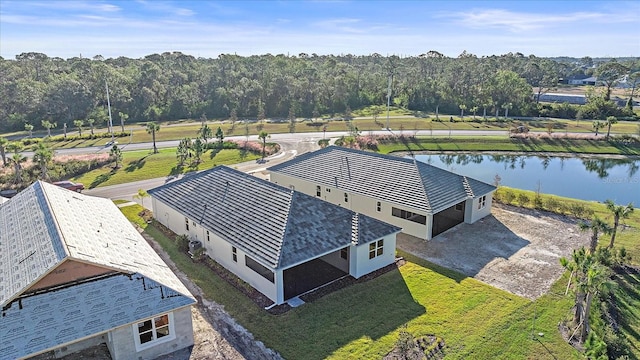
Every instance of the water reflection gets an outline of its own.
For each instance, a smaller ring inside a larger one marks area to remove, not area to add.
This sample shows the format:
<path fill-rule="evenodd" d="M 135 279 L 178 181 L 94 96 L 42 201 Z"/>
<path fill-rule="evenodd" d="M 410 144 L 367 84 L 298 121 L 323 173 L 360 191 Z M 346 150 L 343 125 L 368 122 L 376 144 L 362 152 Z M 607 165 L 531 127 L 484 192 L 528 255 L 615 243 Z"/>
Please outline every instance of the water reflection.
<path fill-rule="evenodd" d="M 541 155 L 520 155 L 498 154 L 489 155 L 475 154 L 441 154 L 437 155 L 417 155 L 415 159 L 461 174 L 477 178 L 491 184 L 497 174 L 503 179 L 502 184 L 534 191 L 539 181 L 544 191 L 560 195 L 590 200 L 603 201 L 607 198 L 618 198 L 625 203 L 632 201 L 640 204 L 640 160 L 598 157 L 586 158 L 556 157 Z"/>

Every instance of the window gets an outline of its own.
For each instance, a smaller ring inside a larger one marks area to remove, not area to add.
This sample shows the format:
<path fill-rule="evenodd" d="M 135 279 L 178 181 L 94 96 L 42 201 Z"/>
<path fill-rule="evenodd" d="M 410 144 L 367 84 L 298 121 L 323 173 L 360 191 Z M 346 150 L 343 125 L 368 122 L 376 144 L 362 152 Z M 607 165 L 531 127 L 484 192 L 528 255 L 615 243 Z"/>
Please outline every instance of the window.
<path fill-rule="evenodd" d="M 377 212 L 381 212 L 381 202 L 378 201 L 376 204 L 376 208 Z"/>
<path fill-rule="evenodd" d="M 232 258 L 234 262 L 237 262 L 237 248 L 232 246 Z"/>
<path fill-rule="evenodd" d="M 479 210 L 484 208 L 486 205 L 486 196 L 483 196 L 479 198 L 478 207 Z"/>
<path fill-rule="evenodd" d="M 369 259 L 372 259 L 383 254 L 383 241 L 384 240 L 380 239 L 369 244 Z"/>
<path fill-rule="evenodd" d="M 348 193 L 345 192 L 344 195 L 344 202 L 348 202 Z"/>
<path fill-rule="evenodd" d="M 189 230 L 189 222 L 188 218 L 185 217 L 185 228 L 188 232 Z"/>
<path fill-rule="evenodd" d="M 343 259 L 347 259 L 348 257 L 348 248 L 342 248 L 340 252 L 340 257 Z"/>
<path fill-rule="evenodd" d="M 210 241 L 210 235 L 208 230 L 207 229 L 206 234 L 207 241 Z"/>
<path fill-rule="evenodd" d="M 274 274 L 272 271 L 260 264 L 256 261 L 245 255 L 245 263 L 247 267 L 248 267 L 266 279 L 273 283 L 274 281 Z"/>
<path fill-rule="evenodd" d="M 316 186 L 316 196 L 319 197 L 321 196 L 321 186 L 317 185 L 319 186 Z"/>
<path fill-rule="evenodd" d="M 331 191 L 331 189 L 329 188 L 325 188 L 325 191 L 330 193 Z"/>
<path fill-rule="evenodd" d="M 167 341 L 175 338 L 175 335 L 173 327 L 173 314 L 169 313 L 143 321 L 133 325 L 134 331 L 136 349 L 139 351 L 154 345 L 157 343 Z"/>
<path fill-rule="evenodd" d="M 426 223 L 426 217 L 427 216 L 414 213 L 404 210 L 393 207 L 392 208 L 392 216 L 397 217 L 425 225 Z"/>

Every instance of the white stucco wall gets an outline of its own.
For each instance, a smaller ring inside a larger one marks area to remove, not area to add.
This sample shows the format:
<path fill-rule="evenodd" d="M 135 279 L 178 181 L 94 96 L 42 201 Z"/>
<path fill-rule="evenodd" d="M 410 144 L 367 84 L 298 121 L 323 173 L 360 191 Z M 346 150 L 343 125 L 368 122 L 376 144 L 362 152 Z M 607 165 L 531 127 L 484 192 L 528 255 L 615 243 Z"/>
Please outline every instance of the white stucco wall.
<path fill-rule="evenodd" d="M 467 199 L 465 206 L 465 223 L 473 223 L 486 216 L 491 214 L 493 191 L 485 195 L 485 206 L 481 209 L 478 208 L 482 196 L 477 197 L 473 199 Z"/>
<path fill-rule="evenodd" d="M 207 229 L 197 223 L 194 227 L 193 220 L 189 218 L 189 231 L 186 230 L 184 216 L 161 201 L 153 198 L 152 203 L 154 217 L 161 223 L 177 234 L 187 234 L 193 239 L 200 240 L 206 250 L 206 254 L 214 260 L 273 301 L 278 303 L 278 283 L 277 278 L 274 274 L 274 284 L 246 266 L 245 259 L 246 253 L 237 247 L 237 262 L 233 262 L 232 248 L 231 244 L 216 235 L 213 231 L 209 229 L 209 240 L 207 240 Z"/>
<path fill-rule="evenodd" d="M 107 344 L 113 360 L 148 359 L 154 359 L 161 355 L 167 354 L 194 345 L 191 311 L 191 306 L 187 306 L 173 311 L 173 329 L 176 337 L 171 340 L 163 342 L 140 351 L 137 351 L 134 337 L 139 335 L 134 333 L 134 324 L 130 324 L 119 327 L 109 332 Z"/>
<path fill-rule="evenodd" d="M 401 205 L 391 203 L 358 194 L 349 193 L 348 203 L 344 203 L 344 190 L 333 187 L 321 186 L 322 191 L 320 198 L 337 205 L 342 206 L 351 210 L 377 219 L 402 228 L 402 232 L 414 236 L 424 239 L 430 238 L 431 228 L 431 217 L 424 212 Z M 270 175 L 271 182 L 287 187 L 294 186 L 296 190 L 304 193 L 308 195 L 316 197 L 316 185 L 305 180 L 274 172 L 273 171 Z M 392 207 L 410 211 L 417 214 L 425 215 L 428 221 L 425 225 L 404 219 L 392 216 Z M 377 202 L 381 202 L 381 211 L 377 212 Z M 330 192 L 325 191 L 329 188 Z"/>
<path fill-rule="evenodd" d="M 381 239 L 384 241 L 383 254 L 372 259 L 369 259 L 369 243 L 359 245 L 355 247 L 351 247 L 350 260 L 350 275 L 356 278 L 360 277 L 378 269 L 393 263 L 395 261 L 396 239 L 396 234 L 392 234 Z"/>
<path fill-rule="evenodd" d="M 328 187 L 321 184 L 321 199 L 328 201 L 334 204 L 342 206 L 354 211 L 377 219 L 402 228 L 402 232 L 410 235 L 429 240 L 431 239 L 432 226 L 433 222 L 432 216 L 428 215 L 424 212 L 398 204 L 394 204 L 377 199 L 356 194 L 349 193 L 348 202 L 344 203 L 344 190 L 333 187 Z M 286 187 L 294 186 L 295 190 L 316 197 L 316 188 L 317 184 L 298 178 L 286 175 L 276 172 L 271 172 L 270 177 L 271 181 Z M 478 209 L 480 197 L 466 200 L 464 221 L 467 223 L 473 223 L 482 218 L 491 214 L 492 197 L 493 191 L 485 195 L 486 197 L 485 208 Z M 425 215 L 427 220 L 425 225 L 404 219 L 392 216 L 392 207 L 413 212 L 417 214 Z M 380 202 L 381 211 L 377 212 L 377 202 Z M 327 188 L 331 190 L 328 193 Z"/>

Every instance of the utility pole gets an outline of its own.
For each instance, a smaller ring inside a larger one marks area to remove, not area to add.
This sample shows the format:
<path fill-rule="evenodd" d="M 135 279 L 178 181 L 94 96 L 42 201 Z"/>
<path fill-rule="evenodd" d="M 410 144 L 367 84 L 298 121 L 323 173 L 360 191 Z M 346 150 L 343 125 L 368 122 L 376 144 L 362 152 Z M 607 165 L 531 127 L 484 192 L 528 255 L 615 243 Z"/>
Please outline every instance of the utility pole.
<path fill-rule="evenodd" d="M 110 100 L 108 84 L 105 78 L 105 85 L 106 89 L 108 106 L 109 124 L 109 130 L 111 133 L 111 140 L 113 143 L 114 139 L 113 126 L 112 121 L 112 117 L 110 105 Z"/>
<path fill-rule="evenodd" d="M 388 131 L 390 127 L 389 121 L 390 123 L 390 104 L 391 90 L 393 75 L 393 73 L 390 73 L 388 83 L 387 103 L 387 112 L 386 127 Z"/>

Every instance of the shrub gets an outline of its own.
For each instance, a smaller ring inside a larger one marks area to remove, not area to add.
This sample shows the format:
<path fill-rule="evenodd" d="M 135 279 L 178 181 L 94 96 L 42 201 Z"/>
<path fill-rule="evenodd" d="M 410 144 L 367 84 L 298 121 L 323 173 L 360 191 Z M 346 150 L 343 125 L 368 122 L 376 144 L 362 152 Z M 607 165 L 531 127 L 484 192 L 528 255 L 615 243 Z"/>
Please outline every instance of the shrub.
<path fill-rule="evenodd" d="M 507 189 L 504 193 L 504 199 L 507 204 L 510 204 L 515 200 L 516 196 L 514 193 L 508 190 Z"/>
<path fill-rule="evenodd" d="M 520 193 L 517 199 L 519 206 L 523 207 L 529 203 L 529 198 L 526 194 L 522 193 Z"/>
<path fill-rule="evenodd" d="M 579 203 L 571 203 L 573 204 L 569 205 L 569 210 L 572 215 L 578 218 L 582 218 L 585 214 L 586 210 L 585 206 Z"/>
<path fill-rule="evenodd" d="M 552 197 L 548 197 L 546 200 L 545 207 L 548 211 L 557 212 L 558 208 L 559 208 L 560 202 L 556 199 Z"/>
<path fill-rule="evenodd" d="M 175 237 L 175 243 L 179 250 L 179 251 L 186 252 L 189 250 L 189 244 L 190 240 L 188 235 L 179 235 Z"/>

